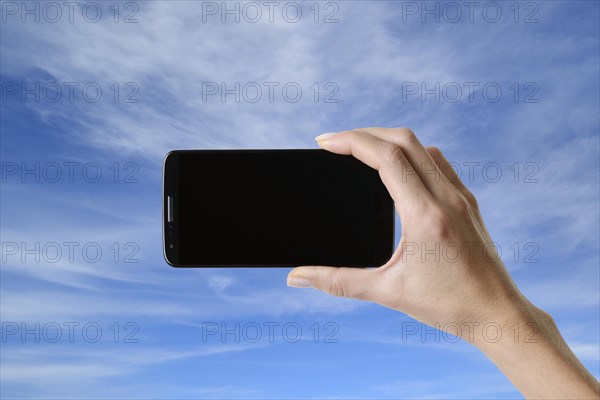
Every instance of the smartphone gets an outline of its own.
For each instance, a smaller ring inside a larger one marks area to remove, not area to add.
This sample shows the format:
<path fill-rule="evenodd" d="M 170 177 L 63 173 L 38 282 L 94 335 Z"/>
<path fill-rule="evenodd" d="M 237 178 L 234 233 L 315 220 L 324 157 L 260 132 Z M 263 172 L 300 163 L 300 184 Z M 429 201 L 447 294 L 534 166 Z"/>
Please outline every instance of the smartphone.
<path fill-rule="evenodd" d="M 168 264 L 175 267 L 293 267 L 303 265 L 342 266 L 349 267 L 378 267 L 390 259 L 394 248 L 394 203 L 376 171 L 351 156 L 334 154 L 320 149 L 291 149 L 287 150 L 178 150 L 169 152 L 164 160 L 163 183 L 163 237 L 164 255 Z"/>

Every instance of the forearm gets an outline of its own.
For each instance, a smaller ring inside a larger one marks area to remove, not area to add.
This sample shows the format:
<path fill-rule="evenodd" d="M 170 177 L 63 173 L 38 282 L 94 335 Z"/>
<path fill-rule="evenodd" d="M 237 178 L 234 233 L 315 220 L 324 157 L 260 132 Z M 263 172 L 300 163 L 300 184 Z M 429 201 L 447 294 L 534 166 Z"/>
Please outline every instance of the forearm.
<path fill-rule="evenodd" d="M 552 317 L 523 298 L 505 315 L 498 318 L 505 333 L 495 342 L 485 339 L 485 335 L 478 335 L 479 339 L 475 344 L 511 381 L 526 398 L 563 399 L 598 399 L 600 395 L 600 384 L 586 369 L 572 352 L 562 337 Z"/>

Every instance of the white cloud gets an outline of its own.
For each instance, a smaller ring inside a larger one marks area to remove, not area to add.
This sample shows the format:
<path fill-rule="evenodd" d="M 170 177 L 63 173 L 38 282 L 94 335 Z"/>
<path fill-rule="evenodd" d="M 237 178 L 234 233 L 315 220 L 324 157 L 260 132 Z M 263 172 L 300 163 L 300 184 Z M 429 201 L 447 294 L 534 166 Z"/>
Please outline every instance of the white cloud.
<path fill-rule="evenodd" d="M 51 125 L 67 128 L 54 139 L 90 147 L 112 157 L 132 157 L 147 162 L 146 178 L 137 194 L 114 195 L 113 190 L 78 194 L 75 207 L 60 191 L 3 186 L 2 241 L 135 241 L 140 245 L 140 264 L 59 263 L 55 264 L 11 263 L 2 265 L 2 317 L 4 321 L 101 320 L 130 317 L 162 323 L 195 324 L 200 319 L 303 315 L 349 315 L 364 308 L 367 303 L 284 287 L 286 270 L 173 270 L 162 262 L 159 213 L 150 198 L 158 195 L 163 154 L 174 148 L 297 147 L 315 146 L 312 139 L 316 133 L 365 125 L 401 125 L 413 127 L 426 145 L 439 145 L 453 161 L 492 159 L 506 167 L 515 161 L 538 162 L 540 184 L 473 184 L 494 239 L 502 245 L 537 240 L 543 255 L 559 253 L 565 261 L 564 270 L 556 272 L 560 260 L 554 260 L 551 268 L 513 268 L 525 294 L 543 308 L 597 313 L 599 300 L 597 260 L 598 224 L 597 101 L 590 101 L 589 92 L 597 84 L 598 58 L 594 54 L 580 62 L 568 60 L 597 50 L 597 38 L 546 31 L 547 25 L 483 24 L 402 24 L 392 2 L 338 2 L 340 24 L 288 23 L 231 24 L 201 23 L 201 2 L 140 2 L 139 24 L 96 23 L 2 24 L 2 71 L 8 78 L 50 79 L 65 82 L 99 82 L 108 96 L 98 103 L 50 104 L 27 103 Z M 62 397 L 69 391 L 57 377 L 71 373 L 83 381 L 79 393 L 85 393 L 97 378 L 108 378 L 156 363 L 211 355 L 204 350 L 144 349 L 131 355 L 130 363 L 115 366 L 119 354 L 82 354 L 75 364 L 61 360 L 57 352 L 11 352 L 6 359 L 3 346 L 2 381 L 48 384 Z M 401 82 L 436 82 L 497 81 L 513 83 L 535 80 L 541 87 L 539 104 L 522 105 L 402 103 L 399 93 Z M 414 380 L 410 378 L 377 386 L 376 392 L 396 398 L 399 392 L 432 397 L 482 397 L 490 393 L 515 394 L 508 382 L 496 376 L 475 376 L 482 385 L 475 387 L 467 379 Z M 222 103 L 217 99 L 202 101 L 202 82 L 300 82 L 305 94 L 301 102 Z M 597 362 L 597 325 L 573 336 L 572 346 L 579 357 Z M 109 84 L 137 82 L 139 104 L 111 103 Z M 340 104 L 312 103 L 310 84 L 338 83 Z M 182 389 L 202 397 L 240 393 L 240 397 L 253 396 L 253 388 L 215 387 Z M 559 2 L 541 4 L 543 16 L 552 18 Z M 396 345 L 398 339 L 373 336 L 372 341 Z M 471 389 L 453 390 L 460 385 Z"/>
<path fill-rule="evenodd" d="M 14 347 L 3 345 L 1 382 L 4 393 L 12 391 L 19 386 L 28 390 L 17 392 L 21 395 L 28 393 L 42 394 L 47 398 L 92 398 L 101 393 L 103 398 L 118 398 L 139 396 L 147 390 L 133 390 L 136 385 L 115 383 L 106 387 L 106 380 L 128 377 L 135 383 L 135 374 L 143 373 L 145 369 L 162 364 L 169 368 L 170 363 L 213 356 L 221 354 L 250 351 L 266 346 L 265 344 L 208 345 L 179 349 L 140 346 L 139 344 L 126 344 L 120 343 L 108 348 L 101 347 L 90 349 L 70 343 L 25 347 Z M 226 392 L 248 395 L 256 391 L 234 387 L 203 386 L 198 385 L 192 390 L 183 392 L 181 388 L 176 391 L 188 396 L 194 393 L 205 396 L 223 396 Z"/>
<path fill-rule="evenodd" d="M 215 276 L 210 277 L 208 281 L 208 285 L 217 293 L 222 293 L 225 289 L 229 287 L 234 283 L 234 279 L 230 276 L 221 275 Z"/>

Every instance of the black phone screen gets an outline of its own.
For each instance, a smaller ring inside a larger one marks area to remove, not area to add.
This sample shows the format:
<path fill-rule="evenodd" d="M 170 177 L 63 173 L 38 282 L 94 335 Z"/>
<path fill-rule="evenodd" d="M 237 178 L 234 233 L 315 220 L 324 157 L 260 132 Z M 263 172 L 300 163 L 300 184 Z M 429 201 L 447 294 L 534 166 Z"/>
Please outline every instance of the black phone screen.
<path fill-rule="evenodd" d="M 177 189 L 172 195 L 172 216 L 176 231 L 177 266 L 280 266 L 321 265 L 367 267 L 379 266 L 387 261 L 393 252 L 394 220 L 393 202 L 376 171 L 350 156 L 337 155 L 321 150 L 209 150 L 177 152 Z"/>

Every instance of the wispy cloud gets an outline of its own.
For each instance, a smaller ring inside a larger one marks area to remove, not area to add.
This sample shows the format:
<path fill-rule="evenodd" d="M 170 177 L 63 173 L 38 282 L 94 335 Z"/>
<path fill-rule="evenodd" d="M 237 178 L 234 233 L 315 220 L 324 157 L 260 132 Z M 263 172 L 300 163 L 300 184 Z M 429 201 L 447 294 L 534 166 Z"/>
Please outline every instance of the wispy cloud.
<path fill-rule="evenodd" d="M 161 365 L 169 369 L 169 363 L 186 360 L 208 357 L 226 353 L 252 351 L 265 346 L 265 344 L 207 345 L 182 349 L 173 349 L 142 346 L 135 344 L 117 344 L 127 349 L 96 348 L 92 350 L 80 345 L 76 349 L 70 342 L 66 344 L 41 347 L 17 348 L 4 346 L 2 358 L 3 363 L 1 383 L 6 388 L 25 385 L 27 389 L 21 394 L 45 393 L 44 397 L 79 398 L 89 398 L 96 397 L 97 393 L 103 393 L 102 398 L 111 398 L 125 395 L 135 397 L 149 393 L 138 388 L 134 391 L 130 384 L 117 385 L 107 390 L 101 383 L 107 379 L 122 378 L 141 372 L 150 367 Z M 205 387 L 198 386 L 186 394 L 219 395 L 238 393 L 251 394 L 254 390 L 241 390 L 232 386 L 220 387 L 214 385 Z M 126 349 L 126 357 L 121 356 Z M 35 364 L 30 363 L 32 359 L 36 360 Z"/>
<path fill-rule="evenodd" d="M 105 249 L 115 243 L 137 243 L 139 263 L 103 262 L 21 262 L 17 256 L 2 264 L 1 321 L 136 321 L 144 326 L 144 346 L 122 348 L 48 347 L 2 347 L 2 395 L 83 397 L 102 392 L 108 397 L 280 398 L 293 389 L 306 398 L 366 398 L 371 397 L 450 398 L 518 397 L 516 390 L 490 365 L 481 365 L 481 374 L 456 374 L 454 366 L 481 361 L 462 345 L 402 343 L 394 329 L 392 311 L 358 301 L 284 287 L 287 270 L 172 269 L 162 261 L 160 215 L 161 166 L 164 153 L 174 148 L 260 148 L 311 147 L 316 133 L 368 125 L 411 126 L 426 145 L 439 145 L 454 162 L 498 162 L 505 177 L 498 183 L 485 182 L 480 175 L 469 185 L 477 195 L 492 237 L 504 247 L 507 264 L 523 292 L 537 305 L 556 313 L 574 351 L 595 369 L 598 359 L 598 220 L 598 57 L 597 3 L 539 2 L 538 24 L 514 23 L 511 18 L 500 23 L 422 23 L 419 15 L 403 23 L 402 2 L 337 2 L 339 23 L 313 23 L 310 4 L 303 5 L 307 18 L 293 25 L 278 17 L 274 23 L 221 23 L 218 17 L 202 23 L 202 2 L 140 1 L 137 24 L 113 23 L 106 3 L 107 17 L 98 22 L 20 23 L 18 18 L 2 25 L 2 82 L 98 82 L 106 92 L 101 101 L 22 102 L 14 98 L 2 104 L 2 161 L 45 160 L 113 163 L 134 160 L 140 168 L 140 181 L 135 185 L 2 183 L 2 242 L 97 242 Z M 340 347 L 318 348 L 318 358 L 302 347 L 294 360 L 271 346 L 197 346 L 193 338 L 201 321 L 334 320 L 340 327 Z M 252 82 L 299 83 L 304 97 L 296 103 L 281 100 L 252 102 L 202 98 L 206 81 L 230 86 Z M 472 83 L 500 83 L 506 92 L 501 102 L 469 101 L 467 89 L 461 101 L 403 100 L 403 84 Z M 538 264 L 514 263 L 508 245 L 532 241 L 539 245 Z M 538 184 L 513 183 L 513 163 L 536 162 Z M 515 83 L 537 83 L 539 103 L 513 102 L 511 87 Z M 137 103 L 114 102 L 110 85 L 116 82 L 122 91 L 129 81 L 138 86 Z M 327 361 L 344 359 L 335 367 L 356 378 L 338 382 L 314 372 Z M 398 365 L 397 354 L 388 350 L 400 348 L 406 359 L 439 350 L 427 376 L 420 370 L 432 364 L 421 357 L 410 365 Z M 335 83 L 337 103 L 323 103 L 326 83 Z M 189 362 L 196 357 L 208 361 L 201 366 Z M 310 87 L 319 83 L 319 102 Z M 240 364 L 253 366 L 243 373 L 236 368 Z M 261 374 L 275 377 L 272 382 L 261 381 Z M 315 363 L 300 368 L 297 360 Z"/>

